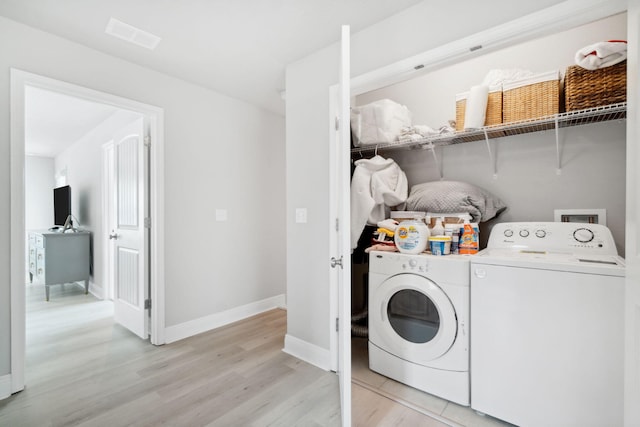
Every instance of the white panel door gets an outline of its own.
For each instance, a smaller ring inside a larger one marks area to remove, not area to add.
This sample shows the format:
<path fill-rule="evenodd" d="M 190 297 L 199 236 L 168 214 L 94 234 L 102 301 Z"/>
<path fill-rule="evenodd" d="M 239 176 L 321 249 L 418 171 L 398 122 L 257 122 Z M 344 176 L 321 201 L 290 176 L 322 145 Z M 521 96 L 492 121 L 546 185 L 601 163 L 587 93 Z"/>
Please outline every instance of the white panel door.
<path fill-rule="evenodd" d="M 638 80 L 640 56 L 640 0 L 631 0 L 628 4 L 628 50 L 627 73 L 629 77 L 627 90 L 628 98 L 627 133 L 626 228 L 626 255 L 625 322 L 625 413 L 624 425 L 628 427 L 640 426 L 640 188 L 638 168 L 640 164 L 640 151 L 638 144 L 640 137 L 640 85 Z"/>
<path fill-rule="evenodd" d="M 148 296 L 147 244 L 148 240 L 148 230 L 145 226 L 145 218 L 148 212 L 148 194 L 147 153 L 144 142 L 144 120 L 140 118 L 120 131 L 114 138 L 115 182 L 115 227 L 108 237 L 114 240 L 114 309 L 115 321 L 142 338 L 147 338 L 149 334 L 149 317 L 144 303 Z"/>
<path fill-rule="evenodd" d="M 330 195 L 333 206 L 337 207 L 333 213 L 336 217 L 331 230 L 335 237 L 331 239 L 334 254 L 331 260 L 331 266 L 335 268 L 338 300 L 338 363 L 337 370 L 339 378 L 342 416 L 342 426 L 351 426 L 351 290 L 350 203 L 349 191 L 350 187 L 350 41 L 349 26 L 342 26 L 342 35 L 340 70 L 340 81 L 338 89 L 338 103 L 336 127 L 336 137 L 331 139 L 331 144 L 335 144 L 330 150 L 334 164 L 330 167 L 331 181 Z"/>

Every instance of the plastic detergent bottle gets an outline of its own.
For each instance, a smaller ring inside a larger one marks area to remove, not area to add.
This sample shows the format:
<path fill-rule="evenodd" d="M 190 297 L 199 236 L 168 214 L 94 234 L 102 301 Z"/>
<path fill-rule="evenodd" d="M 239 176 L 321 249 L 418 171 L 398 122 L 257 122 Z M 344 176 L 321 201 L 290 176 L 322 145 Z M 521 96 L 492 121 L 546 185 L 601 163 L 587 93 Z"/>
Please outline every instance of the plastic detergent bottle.
<path fill-rule="evenodd" d="M 464 225 L 464 230 L 460 238 L 459 245 L 459 254 L 476 254 L 479 249 L 479 236 L 477 231 L 471 225 L 468 220 L 465 220 Z"/>
<path fill-rule="evenodd" d="M 451 239 L 451 243 L 450 254 L 458 254 L 458 247 L 459 243 L 460 231 L 459 224 L 445 224 L 444 229 L 445 227 L 445 236 L 450 236 L 452 240 Z"/>
<path fill-rule="evenodd" d="M 428 228 L 422 220 L 408 220 L 406 221 L 402 221 L 395 230 L 394 239 L 396 246 L 401 253 L 414 254 L 418 254 L 425 251 L 428 243 L 430 233 Z"/>
<path fill-rule="evenodd" d="M 434 226 L 430 231 L 431 236 L 442 236 L 445 234 L 445 230 L 443 224 L 443 219 L 441 218 L 437 218 Z"/>

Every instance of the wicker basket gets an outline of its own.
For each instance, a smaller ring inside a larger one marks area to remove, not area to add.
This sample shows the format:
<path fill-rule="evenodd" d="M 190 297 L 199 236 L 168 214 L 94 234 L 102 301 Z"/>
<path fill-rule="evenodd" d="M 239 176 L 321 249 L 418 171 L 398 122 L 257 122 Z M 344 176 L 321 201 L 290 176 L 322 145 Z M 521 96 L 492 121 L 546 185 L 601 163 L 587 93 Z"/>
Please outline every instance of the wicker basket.
<path fill-rule="evenodd" d="M 580 110 L 590 108 L 618 103 L 626 101 L 626 60 L 615 65 L 597 70 L 587 70 L 577 65 L 569 66 L 566 71 L 564 84 L 565 88 L 565 107 L 566 111 Z"/>
<path fill-rule="evenodd" d="M 503 95 L 501 86 L 490 87 L 484 124 L 486 126 L 501 124 L 503 119 Z M 456 95 L 456 131 L 464 131 L 464 122 L 466 107 L 466 101 L 470 92 L 466 92 Z"/>
<path fill-rule="evenodd" d="M 507 123 L 524 120 L 534 119 L 559 113 L 560 111 L 561 84 L 559 70 L 540 74 L 524 79 L 504 84 L 503 91 L 503 122 Z"/>

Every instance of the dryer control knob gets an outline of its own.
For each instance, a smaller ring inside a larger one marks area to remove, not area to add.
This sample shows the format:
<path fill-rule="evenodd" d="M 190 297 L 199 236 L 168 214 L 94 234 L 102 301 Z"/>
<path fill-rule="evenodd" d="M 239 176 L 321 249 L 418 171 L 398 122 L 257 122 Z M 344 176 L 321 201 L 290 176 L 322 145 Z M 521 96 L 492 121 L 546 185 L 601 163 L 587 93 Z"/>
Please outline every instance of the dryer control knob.
<path fill-rule="evenodd" d="M 409 262 L 410 267 L 415 268 L 417 265 L 417 260 L 415 259 L 410 259 Z"/>
<path fill-rule="evenodd" d="M 513 236 L 513 230 L 509 229 L 506 229 L 504 232 L 504 236 L 509 238 Z"/>
<path fill-rule="evenodd" d="M 546 236 L 546 232 L 544 230 L 540 229 L 538 230 L 536 230 L 535 235 L 539 238 L 544 238 Z"/>
<path fill-rule="evenodd" d="M 576 240 L 581 243 L 586 243 L 591 242 L 594 238 L 595 236 L 593 231 L 587 228 L 579 228 L 574 231 L 573 235 L 575 239 Z"/>
<path fill-rule="evenodd" d="M 519 234 L 521 237 L 525 238 L 529 236 L 529 231 L 525 229 L 524 229 L 520 231 Z"/>

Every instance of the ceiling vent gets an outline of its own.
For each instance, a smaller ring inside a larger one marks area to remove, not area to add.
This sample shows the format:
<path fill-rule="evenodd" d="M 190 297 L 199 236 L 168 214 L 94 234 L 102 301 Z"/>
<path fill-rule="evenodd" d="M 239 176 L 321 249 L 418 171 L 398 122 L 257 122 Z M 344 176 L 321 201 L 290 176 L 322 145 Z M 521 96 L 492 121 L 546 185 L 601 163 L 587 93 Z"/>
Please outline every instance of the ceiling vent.
<path fill-rule="evenodd" d="M 110 35 L 140 46 L 151 50 L 155 49 L 161 40 L 161 38 L 155 35 L 137 28 L 131 25 L 127 24 L 112 17 L 109 21 L 105 30 L 106 33 Z"/>

